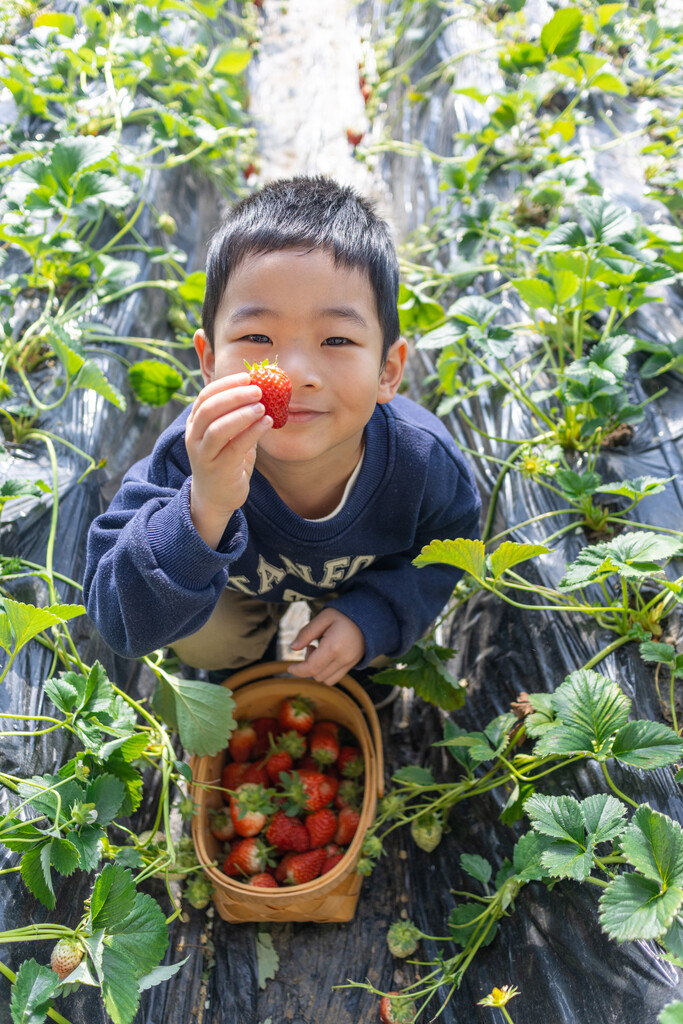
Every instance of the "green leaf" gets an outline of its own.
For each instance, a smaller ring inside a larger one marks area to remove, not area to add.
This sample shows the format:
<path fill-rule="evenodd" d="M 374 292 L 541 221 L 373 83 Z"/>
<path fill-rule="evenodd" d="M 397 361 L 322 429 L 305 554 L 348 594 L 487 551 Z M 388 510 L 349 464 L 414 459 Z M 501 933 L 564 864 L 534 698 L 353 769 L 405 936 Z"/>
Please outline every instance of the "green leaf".
<path fill-rule="evenodd" d="M 189 954 L 186 958 L 174 964 L 166 965 L 161 965 L 153 969 L 138 980 L 138 988 L 140 992 L 145 991 L 168 980 L 176 974 L 180 969 L 190 958 Z"/>
<path fill-rule="evenodd" d="M 559 469 L 555 475 L 555 479 L 565 495 L 570 500 L 579 500 L 584 497 L 592 495 L 599 487 L 601 477 L 596 472 L 586 471 L 580 474 L 571 470 Z"/>
<path fill-rule="evenodd" d="M 596 844 L 613 839 L 622 834 L 626 827 L 625 815 L 626 809 L 621 801 L 611 795 L 605 794 L 594 794 L 581 801 L 581 809 L 587 832 L 594 835 Z"/>
<path fill-rule="evenodd" d="M 256 937 L 257 968 L 258 980 L 258 985 L 260 989 L 265 989 L 267 981 L 274 979 L 278 971 L 280 960 L 279 956 L 273 945 L 272 935 L 261 927 L 258 931 Z"/>
<path fill-rule="evenodd" d="M 547 872 L 542 863 L 542 857 L 545 851 L 554 842 L 551 838 L 544 836 L 533 831 L 529 831 L 518 840 L 513 851 L 513 865 L 516 877 L 521 881 L 525 882 L 543 879 L 547 877 Z"/>
<path fill-rule="evenodd" d="M 414 690 L 417 696 L 446 710 L 453 710 L 464 705 L 466 684 L 456 680 L 448 670 L 447 663 L 455 656 L 454 649 L 441 647 L 430 641 L 420 640 L 403 657 L 399 666 L 381 670 L 373 676 L 373 681 L 392 687 L 396 685 Z"/>
<path fill-rule="evenodd" d="M 158 407 L 169 401 L 182 385 L 183 379 L 179 371 L 168 364 L 157 360 L 143 360 L 132 365 L 128 371 L 128 380 L 138 399 L 145 404 Z"/>
<path fill-rule="evenodd" d="M 648 476 L 643 476 L 635 479 L 605 484 L 596 488 L 598 492 L 616 494 L 632 500 L 639 500 L 643 497 L 663 492 L 667 483 L 674 479 L 674 477 L 664 478 L 659 478 Z"/>
<path fill-rule="evenodd" d="M 546 54 L 555 54 L 559 56 L 565 56 L 574 52 L 578 46 L 583 20 L 583 13 L 579 9 L 570 7 L 557 11 L 550 20 L 542 28 L 540 40 Z"/>
<path fill-rule="evenodd" d="M 55 605 L 41 609 L 34 605 L 21 603 L 6 597 L 0 601 L 0 607 L 5 611 L 0 613 L 0 644 L 9 654 L 12 645 L 17 651 L 39 633 L 46 629 L 63 623 L 86 612 L 82 605 Z"/>
<path fill-rule="evenodd" d="M 20 872 L 27 887 L 48 909 L 54 909 L 55 903 L 55 896 L 52 884 L 50 865 L 50 841 L 25 852 L 20 863 Z"/>
<path fill-rule="evenodd" d="M 111 823 L 120 812 L 125 797 L 126 791 L 124 784 L 121 780 L 110 774 L 104 774 L 95 778 L 87 787 L 85 800 L 89 803 L 94 803 L 97 816 L 97 825 L 104 826 Z"/>
<path fill-rule="evenodd" d="M 86 389 L 94 391 L 117 408 L 123 411 L 126 407 L 126 401 L 119 389 L 112 385 L 99 367 L 92 360 L 85 360 L 72 382 L 72 387 L 79 389 Z"/>
<path fill-rule="evenodd" d="M 628 87 L 625 82 L 616 75 L 609 72 L 602 72 L 592 79 L 590 83 L 591 87 L 598 88 L 605 92 L 612 93 L 623 96 L 628 95 L 629 91 Z"/>
<path fill-rule="evenodd" d="M 683 890 L 675 887 L 662 891 L 657 882 L 636 873 L 625 873 L 610 882 L 601 897 L 599 914 L 601 926 L 606 933 L 619 942 L 656 939 L 668 930 L 683 900 Z"/>
<path fill-rule="evenodd" d="M 18 792 L 22 799 L 28 801 L 37 813 L 44 815 L 54 822 L 59 813 L 61 820 L 68 816 L 70 807 L 76 802 L 83 800 L 85 789 L 84 785 L 76 779 L 64 778 L 58 775 L 35 776 L 17 785 Z"/>
<path fill-rule="evenodd" d="M 79 853 L 80 862 L 79 867 L 86 872 L 95 871 L 101 858 L 101 841 L 106 835 L 105 830 L 96 825 L 82 825 L 79 830 L 70 832 L 70 840 Z"/>
<path fill-rule="evenodd" d="M 596 242 L 609 245 L 624 240 L 630 240 L 637 226 L 637 219 L 631 210 L 625 206 L 620 206 L 600 196 L 587 195 L 580 198 L 577 202 L 577 206 L 588 222 L 593 232 Z"/>
<path fill-rule="evenodd" d="M 178 286 L 178 292 L 181 298 L 188 302 L 197 302 L 202 303 L 206 287 L 206 273 L 203 271 L 196 271 L 186 276 L 183 282 Z"/>
<path fill-rule="evenodd" d="M 50 161 L 50 168 L 55 179 L 64 191 L 68 191 L 74 184 L 72 180 L 78 173 L 105 160 L 113 153 L 115 146 L 114 138 L 106 135 L 94 136 L 87 135 L 83 136 L 77 135 L 58 141 L 53 145 Z"/>
<path fill-rule="evenodd" d="M 646 877 L 654 881 L 664 889 L 683 886 L 683 832 L 680 825 L 667 816 L 653 810 L 647 805 L 641 805 L 634 814 L 630 824 L 621 840 L 622 849 L 629 862 Z"/>
<path fill-rule="evenodd" d="M 586 237 L 579 225 L 573 222 L 566 222 L 547 234 L 541 245 L 537 247 L 536 252 L 557 251 L 585 246 L 587 242 Z"/>
<path fill-rule="evenodd" d="M 485 887 L 489 884 L 492 876 L 492 867 L 489 861 L 481 855 L 463 853 L 460 857 L 460 865 L 465 872 L 478 881 Z"/>
<path fill-rule="evenodd" d="M 485 568 L 485 549 L 482 541 L 459 538 L 452 540 L 435 540 L 422 548 L 420 554 L 413 560 L 413 564 L 419 567 L 437 563 L 449 565 L 462 569 L 481 582 L 484 578 Z"/>
<path fill-rule="evenodd" d="M 12 986 L 10 1009 L 13 1024 L 42 1024 L 46 1017 L 47 1011 L 53 1007 L 53 996 L 60 982 L 56 972 L 32 959 L 24 961 L 19 968 L 14 985 Z"/>
<path fill-rule="evenodd" d="M 76 845 L 72 842 L 64 838 L 53 838 L 49 844 L 50 850 L 50 862 L 61 875 L 70 876 L 80 863 L 80 855 Z"/>
<path fill-rule="evenodd" d="M 584 820 L 579 803 L 575 798 L 568 796 L 553 797 L 540 794 L 535 794 L 530 797 L 525 805 L 525 811 L 529 816 L 533 826 L 540 833 L 554 838 L 569 839 L 574 842 L 583 842 L 585 835 Z"/>
<path fill-rule="evenodd" d="M 117 923 L 127 918 L 134 908 L 135 894 L 135 886 L 131 872 L 117 865 L 108 864 L 103 869 L 95 882 L 91 899 L 91 910 L 90 917 L 92 931 L 102 928 L 115 927 Z"/>
<path fill-rule="evenodd" d="M 235 726 L 233 717 L 234 701 L 229 690 L 225 687 L 195 680 L 187 680 L 165 675 L 160 678 L 154 697 L 154 707 L 164 716 L 170 712 L 175 718 L 182 745 L 189 753 L 212 756 L 224 749 Z M 170 726 L 175 727 L 173 720 Z"/>
<path fill-rule="evenodd" d="M 617 730 L 626 724 L 630 708 L 630 701 L 615 683 L 591 670 L 581 669 L 569 675 L 552 696 L 552 706 L 561 724 L 547 731 L 536 744 L 535 753 L 545 755 L 553 753 L 586 753 L 602 761 L 611 756 L 612 739 Z"/>
<path fill-rule="evenodd" d="M 542 864 L 550 876 L 558 878 L 567 878 L 582 881 L 590 876 L 593 865 L 593 852 L 595 841 L 593 836 L 588 836 L 585 841 L 585 846 L 580 843 L 563 840 L 555 840 L 542 855 Z"/>
<path fill-rule="evenodd" d="M 612 744 L 612 756 L 621 762 L 637 768 L 648 769 L 665 766 L 681 758 L 683 751 L 683 741 L 674 730 L 662 723 L 649 720 L 630 721 L 618 731 Z"/>
<path fill-rule="evenodd" d="M 490 301 L 479 296 L 462 296 L 451 305 L 447 312 L 447 316 L 471 326 L 486 327 L 499 311 L 499 307 Z"/>
<path fill-rule="evenodd" d="M 543 554 L 547 553 L 551 550 L 544 545 L 536 544 L 526 544 L 504 541 L 499 546 L 490 556 L 490 565 L 493 576 L 498 579 L 503 572 L 522 562 Z"/>
<path fill-rule="evenodd" d="M 231 76 L 239 74 L 244 71 L 251 59 L 252 51 L 246 48 L 240 49 L 224 44 L 215 50 L 212 54 L 206 69 L 212 75 Z"/>
<path fill-rule="evenodd" d="M 548 310 L 554 309 L 557 302 L 555 292 L 548 282 L 535 278 L 516 278 L 511 281 L 525 302 L 532 308 L 542 308 Z"/>
<path fill-rule="evenodd" d="M 113 921 L 106 927 L 105 946 L 127 957 L 135 967 L 136 976 L 142 977 L 159 964 L 168 946 L 169 939 L 165 916 L 156 900 L 147 894 L 138 892 L 135 896 L 133 909 L 123 920 Z M 116 869 L 131 874 L 124 869 L 117 867 Z"/>
<path fill-rule="evenodd" d="M 76 19 L 73 14 L 62 13 L 55 11 L 41 11 L 34 16 L 33 23 L 34 27 L 39 27 L 44 26 L 56 28 L 60 34 L 69 38 L 73 38 L 76 27 Z"/>
<path fill-rule="evenodd" d="M 674 665 L 677 659 L 677 653 L 673 645 L 666 643 L 648 640 L 643 642 L 639 645 L 639 652 L 642 659 L 647 662 L 666 663 L 664 664 Z"/>
<path fill-rule="evenodd" d="M 658 1016 L 658 1020 L 659 1024 L 683 1024 L 683 1001 L 677 1000 L 666 1006 Z"/>
<path fill-rule="evenodd" d="M 681 542 L 676 538 L 648 531 L 635 531 L 622 534 L 610 541 L 587 546 L 567 569 L 565 575 L 558 585 L 560 590 L 571 590 L 605 578 L 615 572 L 627 579 L 639 579 L 660 571 L 659 561 L 666 561 L 681 551 Z"/>

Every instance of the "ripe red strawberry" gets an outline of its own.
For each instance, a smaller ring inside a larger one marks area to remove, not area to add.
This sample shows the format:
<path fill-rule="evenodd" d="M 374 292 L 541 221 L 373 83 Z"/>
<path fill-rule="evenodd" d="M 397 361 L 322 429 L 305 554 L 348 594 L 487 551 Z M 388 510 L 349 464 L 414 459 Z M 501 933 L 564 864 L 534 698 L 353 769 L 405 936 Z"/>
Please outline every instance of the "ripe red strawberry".
<path fill-rule="evenodd" d="M 83 949 L 77 939 L 70 937 L 65 937 L 58 941 L 52 950 L 50 964 L 52 970 L 58 974 L 60 980 L 65 978 L 76 968 L 83 958 Z"/>
<path fill-rule="evenodd" d="M 324 767 L 331 765 L 337 760 L 340 750 L 339 742 L 334 734 L 327 732 L 321 732 L 311 735 L 309 745 L 309 751 L 317 766 Z"/>
<path fill-rule="evenodd" d="M 243 777 L 248 765 L 243 762 L 230 762 L 223 768 L 221 785 L 228 790 L 235 791 L 244 780 Z M 227 802 L 229 798 L 229 794 L 224 794 L 224 800 Z"/>
<path fill-rule="evenodd" d="M 323 864 L 320 874 L 322 875 L 328 872 L 342 860 L 345 854 L 340 852 L 329 856 L 329 854 Z"/>
<path fill-rule="evenodd" d="M 238 762 L 246 762 L 250 757 L 257 735 L 251 723 L 247 721 L 240 721 L 232 733 L 229 740 L 229 750 L 232 760 Z"/>
<path fill-rule="evenodd" d="M 292 766 L 294 759 L 299 757 L 305 752 L 305 739 L 295 730 L 291 730 L 280 735 L 271 745 L 271 751 L 266 762 L 266 768 L 270 781 L 277 786 L 280 782 L 280 773 L 288 771 Z"/>
<path fill-rule="evenodd" d="M 288 799 L 286 810 L 292 813 L 298 813 L 302 811 L 314 812 L 330 803 L 335 796 L 338 786 L 337 780 L 320 772 L 302 768 L 299 772 L 292 772 L 287 779 L 283 789 Z"/>
<path fill-rule="evenodd" d="M 318 771 L 319 767 L 312 756 L 307 753 L 296 761 L 294 765 L 296 771 L 303 769 Z"/>
<path fill-rule="evenodd" d="M 361 750 L 355 746 L 345 745 L 341 747 L 338 759 L 338 767 L 342 775 L 348 778 L 357 778 L 364 773 L 364 759 Z"/>
<path fill-rule="evenodd" d="M 393 991 L 382 997 L 379 1010 L 380 1021 L 384 1024 L 412 1024 L 417 1011 L 413 1001 L 404 997 L 399 1001 L 400 993 Z"/>
<path fill-rule="evenodd" d="M 234 841 L 222 869 L 226 875 L 238 877 L 242 875 L 251 876 L 264 871 L 269 858 L 269 849 L 263 840 L 257 837 L 249 837 Z"/>
<path fill-rule="evenodd" d="M 283 730 L 287 731 L 293 729 L 302 734 L 308 733 L 314 725 L 314 710 L 312 701 L 305 697 L 298 695 L 284 700 L 279 709 L 278 720 Z"/>
<path fill-rule="evenodd" d="M 267 414 L 273 418 L 273 428 L 278 429 L 284 426 L 288 417 L 288 408 L 292 389 L 292 385 L 286 373 L 275 363 L 270 363 L 267 359 L 259 364 L 245 364 L 250 373 L 250 382 L 257 385 L 261 390 L 261 400 Z"/>
<path fill-rule="evenodd" d="M 304 820 L 304 824 L 310 838 L 310 848 L 317 848 L 325 847 L 328 843 L 332 841 L 336 833 L 337 827 L 337 816 L 331 808 L 325 807 L 306 816 Z"/>
<path fill-rule="evenodd" d="M 334 799 L 334 805 L 337 810 L 349 805 L 356 807 L 360 806 L 362 790 L 356 779 L 342 779 Z"/>
<path fill-rule="evenodd" d="M 242 779 L 242 783 L 255 783 L 260 784 L 266 787 L 270 784 L 270 779 L 264 761 L 246 764 Z"/>
<path fill-rule="evenodd" d="M 220 810 L 213 810 L 209 812 L 209 825 L 212 835 L 221 842 L 230 841 L 235 837 L 236 833 L 234 825 L 228 812 L 225 808 Z"/>
<path fill-rule="evenodd" d="M 359 145 L 362 140 L 364 135 L 363 131 L 352 128 L 347 128 L 346 133 L 347 139 L 350 145 L 352 145 L 354 148 Z"/>
<path fill-rule="evenodd" d="M 279 888 L 278 882 L 276 881 L 275 877 L 268 872 L 260 872 L 249 879 L 249 885 L 262 888 Z"/>
<path fill-rule="evenodd" d="M 321 733 L 329 733 L 337 737 L 339 736 L 339 723 L 329 720 L 319 719 L 314 722 L 312 733 L 314 735 Z"/>
<path fill-rule="evenodd" d="M 360 815 L 358 811 L 350 805 L 348 805 L 339 811 L 337 829 L 334 837 L 334 841 L 341 846 L 349 845 L 357 830 L 360 819 Z"/>
<path fill-rule="evenodd" d="M 235 795 L 230 796 L 230 815 L 236 831 L 238 835 L 244 837 L 257 835 L 262 829 L 268 817 L 273 811 L 272 798 L 268 790 L 258 783 L 245 783 L 240 786 Z"/>
<path fill-rule="evenodd" d="M 280 850 L 285 851 L 304 852 L 310 848 L 311 844 L 309 833 L 305 825 L 298 818 L 289 816 L 280 810 L 276 812 L 266 829 L 265 834 L 268 843 Z"/>
<path fill-rule="evenodd" d="M 252 751 L 252 756 L 256 759 L 261 757 L 269 751 L 271 744 L 271 735 L 274 740 L 279 735 L 280 729 L 276 718 L 272 717 L 259 717 L 252 720 L 252 725 L 256 733 L 257 738 Z"/>
<path fill-rule="evenodd" d="M 285 872 L 284 880 L 285 884 L 296 885 L 305 884 L 318 876 L 326 859 L 326 852 L 322 849 L 315 849 L 303 853 L 293 854 L 288 861 Z"/>

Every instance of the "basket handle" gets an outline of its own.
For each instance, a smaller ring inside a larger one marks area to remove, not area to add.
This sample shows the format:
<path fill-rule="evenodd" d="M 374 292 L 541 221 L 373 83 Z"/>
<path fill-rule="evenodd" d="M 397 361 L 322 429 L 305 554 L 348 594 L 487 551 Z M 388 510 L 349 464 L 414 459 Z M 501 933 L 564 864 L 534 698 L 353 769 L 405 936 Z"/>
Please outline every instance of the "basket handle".
<path fill-rule="evenodd" d="M 371 730 L 377 760 L 378 772 L 378 794 L 381 798 L 384 794 L 384 772 L 382 740 L 376 710 L 367 693 L 359 683 L 347 674 L 335 685 L 341 685 L 361 706 Z M 240 671 L 229 677 L 221 684 L 233 691 L 248 683 L 274 675 L 287 674 L 289 665 L 298 663 L 291 661 L 275 661 L 260 663 Z"/>

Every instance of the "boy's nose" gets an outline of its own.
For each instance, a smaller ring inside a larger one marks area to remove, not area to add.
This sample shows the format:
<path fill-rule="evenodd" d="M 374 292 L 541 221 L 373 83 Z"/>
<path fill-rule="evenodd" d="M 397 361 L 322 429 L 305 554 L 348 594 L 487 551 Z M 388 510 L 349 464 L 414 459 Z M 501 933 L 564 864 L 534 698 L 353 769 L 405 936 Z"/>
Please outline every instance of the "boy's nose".
<path fill-rule="evenodd" d="M 300 388 L 317 388 L 321 386 L 321 378 L 315 363 L 309 358 L 307 358 L 301 353 L 287 355 L 280 363 L 292 382 L 293 390 Z"/>

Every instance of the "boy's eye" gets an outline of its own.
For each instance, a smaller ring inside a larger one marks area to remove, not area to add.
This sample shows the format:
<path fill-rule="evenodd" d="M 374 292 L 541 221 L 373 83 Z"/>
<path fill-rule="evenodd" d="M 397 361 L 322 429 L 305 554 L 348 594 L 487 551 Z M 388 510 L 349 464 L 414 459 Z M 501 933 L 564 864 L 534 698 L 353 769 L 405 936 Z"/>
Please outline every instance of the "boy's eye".
<path fill-rule="evenodd" d="M 244 336 L 244 340 L 254 343 L 259 344 L 266 343 L 270 343 L 270 340 L 267 336 L 259 334 L 251 334 Z"/>
<path fill-rule="evenodd" d="M 326 338 L 323 344 L 330 346 L 340 346 L 353 344 L 348 338 L 342 337 L 338 337 L 334 336 L 332 337 Z"/>

